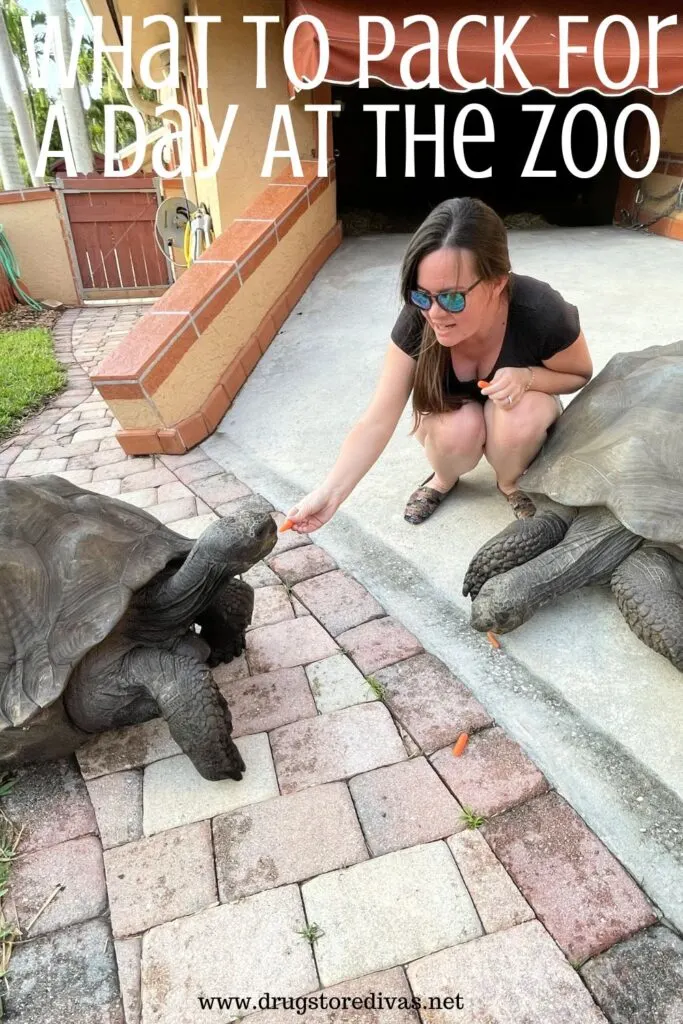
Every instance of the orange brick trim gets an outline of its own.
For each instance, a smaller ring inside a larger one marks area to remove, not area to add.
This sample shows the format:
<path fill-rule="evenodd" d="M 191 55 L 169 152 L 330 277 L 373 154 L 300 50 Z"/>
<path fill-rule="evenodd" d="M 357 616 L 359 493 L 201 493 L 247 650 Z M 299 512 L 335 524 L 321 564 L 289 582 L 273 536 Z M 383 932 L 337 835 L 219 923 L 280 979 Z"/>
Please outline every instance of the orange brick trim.
<path fill-rule="evenodd" d="M 151 398 L 203 332 L 218 315 L 259 265 L 284 237 L 300 217 L 330 185 L 334 160 L 329 160 L 327 177 L 317 177 L 317 161 L 303 161 L 303 178 L 296 178 L 288 170 L 266 187 L 256 201 L 217 238 L 199 260 L 185 271 L 118 347 L 104 359 L 91 378 L 97 388 L 126 383 L 140 385 L 145 398 Z"/>
<path fill-rule="evenodd" d="M 124 451 L 131 455 L 160 453 L 171 454 L 182 454 L 209 436 L 216 428 L 260 358 L 275 337 L 286 317 L 299 300 L 310 282 L 342 240 L 342 226 L 339 220 L 334 228 L 321 240 L 285 291 L 271 308 L 240 352 L 223 374 L 220 380 L 197 413 L 170 428 L 161 430 L 122 430 L 116 435 Z M 107 383 L 98 383 L 98 390 L 106 397 L 115 397 L 114 394 L 107 396 Z M 108 386 L 117 389 L 125 385 L 117 384 Z"/>
<path fill-rule="evenodd" d="M 23 190 L 19 190 L 0 192 L 0 205 L 49 199 L 54 198 L 53 189 L 47 186 L 40 186 Z"/>
<path fill-rule="evenodd" d="M 675 217 L 665 217 L 651 225 L 647 230 L 656 234 L 674 239 L 683 241 L 683 217 L 673 218 Z"/>

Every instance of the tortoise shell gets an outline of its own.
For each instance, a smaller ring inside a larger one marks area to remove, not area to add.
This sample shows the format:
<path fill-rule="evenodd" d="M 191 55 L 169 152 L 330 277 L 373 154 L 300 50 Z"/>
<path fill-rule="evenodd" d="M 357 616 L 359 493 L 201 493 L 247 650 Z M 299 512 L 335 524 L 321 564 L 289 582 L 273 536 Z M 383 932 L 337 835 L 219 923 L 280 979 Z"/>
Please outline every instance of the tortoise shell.
<path fill-rule="evenodd" d="M 520 488 L 530 493 L 542 494 L 565 506 L 606 506 L 629 530 L 645 539 L 672 548 L 679 557 L 683 554 L 683 340 L 672 344 L 619 354 L 579 393 L 553 427 L 545 446 L 520 480 Z"/>
<path fill-rule="evenodd" d="M 22 480 L 0 480 L 0 729 L 24 725 L 62 695 L 74 667 L 91 649 L 104 640 L 122 619 L 132 595 L 174 561 L 182 562 L 194 543 L 177 534 L 145 512 L 118 500 L 90 493 L 54 475 Z"/>

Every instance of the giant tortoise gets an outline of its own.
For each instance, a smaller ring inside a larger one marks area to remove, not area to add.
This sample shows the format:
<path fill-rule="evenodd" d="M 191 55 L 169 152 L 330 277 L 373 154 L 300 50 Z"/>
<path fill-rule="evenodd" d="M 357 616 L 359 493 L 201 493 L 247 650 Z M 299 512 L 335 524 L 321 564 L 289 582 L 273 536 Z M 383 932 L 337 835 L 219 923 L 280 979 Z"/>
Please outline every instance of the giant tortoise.
<path fill-rule="evenodd" d="M 588 584 L 609 584 L 627 623 L 640 639 L 683 671 L 683 341 L 614 356 L 603 370 L 580 392 L 557 422 L 546 443 L 519 483 L 526 492 L 552 500 L 533 518 L 512 523 L 478 550 L 465 575 L 463 593 L 472 597 L 471 620 L 474 629 L 504 633 L 513 630 L 554 597 Z"/>
<path fill-rule="evenodd" d="M 249 512 L 225 517 L 211 524 L 195 543 L 177 534 L 140 509 L 84 490 L 56 476 L 0 481 L 0 764 L 66 756 L 95 733 L 164 716 L 173 737 L 205 779 L 241 778 L 245 766 L 233 741 L 231 713 L 207 666 L 239 656 L 253 609 L 253 588 L 236 577 L 270 552 L 276 541 L 276 525 L 270 514 Z"/>

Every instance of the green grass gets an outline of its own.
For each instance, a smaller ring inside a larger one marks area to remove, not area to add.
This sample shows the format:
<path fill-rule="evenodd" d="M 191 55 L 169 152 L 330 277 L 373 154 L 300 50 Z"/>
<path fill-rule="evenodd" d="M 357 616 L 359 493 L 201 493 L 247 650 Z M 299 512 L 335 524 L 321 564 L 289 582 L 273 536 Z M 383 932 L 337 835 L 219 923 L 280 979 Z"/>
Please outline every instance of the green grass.
<path fill-rule="evenodd" d="M 65 382 L 66 372 L 56 360 L 50 331 L 44 328 L 32 328 L 24 330 L 0 332 L 0 440 L 10 435 L 25 414 L 40 407 L 46 398 L 61 390 Z"/>
<path fill-rule="evenodd" d="M 297 931 L 301 936 L 312 945 L 321 937 L 324 933 L 315 922 L 313 924 L 307 925 L 304 929 Z"/>
<path fill-rule="evenodd" d="M 385 686 L 373 675 L 365 676 L 366 683 L 375 694 L 379 700 L 384 701 L 387 695 Z"/>
<path fill-rule="evenodd" d="M 485 818 L 478 815 L 475 811 L 468 807 L 463 805 L 462 813 L 461 817 L 465 822 L 469 829 L 476 829 L 485 823 Z"/>

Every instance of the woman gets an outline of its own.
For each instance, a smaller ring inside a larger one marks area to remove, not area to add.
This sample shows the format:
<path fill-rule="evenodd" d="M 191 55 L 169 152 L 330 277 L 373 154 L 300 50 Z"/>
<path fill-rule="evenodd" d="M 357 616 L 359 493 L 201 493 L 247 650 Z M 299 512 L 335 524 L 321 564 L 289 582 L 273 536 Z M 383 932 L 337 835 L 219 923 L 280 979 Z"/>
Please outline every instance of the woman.
<path fill-rule="evenodd" d="M 401 290 L 405 304 L 392 331 L 381 377 L 370 405 L 349 434 L 327 479 L 287 514 L 297 532 L 310 533 L 327 522 L 377 460 L 391 438 L 412 390 L 414 419 L 413 432 L 424 448 L 433 473 L 408 499 L 404 519 L 415 524 L 425 521 L 459 480 L 485 456 L 495 472 L 498 488 L 518 518 L 535 514 L 532 500 L 518 488 L 517 481 L 542 446 L 550 427 L 563 411 L 558 396 L 583 388 L 592 375 L 592 363 L 576 310 L 545 282 L 511 273 L 505 226 L 499 216 L 479 199 L 456 198 L 437 205 L 412 237 L 402 263 Z"/>

